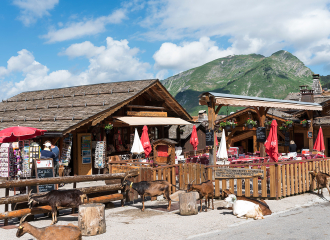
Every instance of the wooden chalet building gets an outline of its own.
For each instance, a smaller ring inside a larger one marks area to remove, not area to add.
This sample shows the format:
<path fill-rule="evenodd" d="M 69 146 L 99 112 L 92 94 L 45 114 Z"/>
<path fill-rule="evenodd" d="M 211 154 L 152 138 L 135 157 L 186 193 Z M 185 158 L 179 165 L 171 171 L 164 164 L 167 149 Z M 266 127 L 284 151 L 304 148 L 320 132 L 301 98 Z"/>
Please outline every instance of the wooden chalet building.
<path fill-rule="evenodd" d="M 83 141 L 106 141 L 108 155 L 121 154 L 121 152 L 129 152 L 133 140 L 134 128 L 137 128 L 140 136 L 144 125 L 148 126 L 151 141 L 163 138 L 168 138 L 168 130 L 171 125 L 187 125 L 192 118 L 157 79 L 145 80 L 116 82 L 87 85 L 47 90 L 23 92 L 0 103 L 0 130 L 14 125 L 33 127 L 47 130 L 44 137 L 33 139 L 41 145 L 44 141 L 49 140 L 58 145 L 62 153 L 63 141 L 68 137 L 72 137 L 72 146 L 70 166 L 73 170 L 70 174 L 87 175 L 98 172 L 94 167 L 93 158 L 91 163 L 83 163 L 82 148 L 87 146 Z M 113 124 L 113 129 L 106 135 L 104 127 L 109 123 Z"/>

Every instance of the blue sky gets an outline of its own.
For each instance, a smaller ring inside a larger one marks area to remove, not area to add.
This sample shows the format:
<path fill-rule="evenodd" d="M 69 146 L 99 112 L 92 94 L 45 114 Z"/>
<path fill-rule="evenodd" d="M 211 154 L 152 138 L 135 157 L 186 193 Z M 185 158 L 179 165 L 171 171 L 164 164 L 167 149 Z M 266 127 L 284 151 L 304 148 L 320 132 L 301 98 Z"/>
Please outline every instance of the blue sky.
<path fill-rule="evenodd" d="M 99 0 L 95 1 L 79 0 L 1 0 L 0 5 L 0 99 L 5 99 L 23 91 L 63 87 L 83 84 L 153 78 L 163 79 L 185 70 L 198 66 L 218 58 L 234 54 L 245 54 L 256 53 L 268 56 L 281 49 L 291 52 L 301 60 L 316 73 L 323 75 L 330 75 L 330 23 L 329 0 L 271 0 L 267 1 L 253 0 L 234 0 L 230 1 L 218 0 L 151 0 L 113 1 Z"/>

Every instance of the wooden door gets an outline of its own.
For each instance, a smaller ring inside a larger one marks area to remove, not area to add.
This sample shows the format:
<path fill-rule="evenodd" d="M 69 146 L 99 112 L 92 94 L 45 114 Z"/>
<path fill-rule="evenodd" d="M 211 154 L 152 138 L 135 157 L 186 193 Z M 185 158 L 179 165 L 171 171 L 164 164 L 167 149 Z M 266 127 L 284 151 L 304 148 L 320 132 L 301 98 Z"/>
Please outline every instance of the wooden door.
<path fill-rule="evenodd" d="M 90 133 L 79 133 L 77 134 L 78 160 L 78 175 L 92 175 L 92 144 L 91 137 L 92 137 Z"/>
<path fill-rule="evenodd" d="M 299 148 L 300 150 L 304 148 L 304 134 L 302 133 L 294 133 L 294 140 L 297 147 L 297 151 Z"/>

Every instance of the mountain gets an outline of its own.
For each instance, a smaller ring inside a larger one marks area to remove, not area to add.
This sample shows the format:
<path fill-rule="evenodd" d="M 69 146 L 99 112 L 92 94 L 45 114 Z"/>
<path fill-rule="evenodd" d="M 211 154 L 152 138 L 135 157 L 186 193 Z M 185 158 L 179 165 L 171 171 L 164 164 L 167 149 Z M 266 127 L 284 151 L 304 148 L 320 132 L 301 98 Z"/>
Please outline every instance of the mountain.
<path fill-rule="evenodd" d="M 330 75 L 326 75 L 328 76 L 320 76 L 320 80 L 322 87 L 322 88 L 326 88 L 330 89 Z"/>
<path fill-rule="evenodd" d="M 199 110 L 207 108 L 204 106 L 199 106 L 198 101 L 198 96 L 203 92 L 210 91 L 233 94 L 251 96 L 274 98 L 282 99 L 286 97 L 289 92 L 299 92 L 299 85 L 312 85 L 312 71 L 307 67 L 296 57 L 287 51 L 281 50 L 268 57 L 259 54 L 239 55 L 233 55 L 217 59 L 198 67 L 177 74 L 162 81 L 163 84 L 167 89 L 186 110 L 192 115 L 197 115 Z M 224 113 L 225 109 L 220 112 Z"/>

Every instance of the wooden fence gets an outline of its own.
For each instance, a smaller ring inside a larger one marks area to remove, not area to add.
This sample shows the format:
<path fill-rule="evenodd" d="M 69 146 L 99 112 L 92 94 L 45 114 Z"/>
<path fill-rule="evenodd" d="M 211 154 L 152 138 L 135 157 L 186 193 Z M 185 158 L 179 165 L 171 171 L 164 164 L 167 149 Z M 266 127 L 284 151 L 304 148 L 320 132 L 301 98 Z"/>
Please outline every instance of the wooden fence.
<path fill-rule="evenodd" d="M 123 163 L 120 165 L 112 165 L 113 172 L 127 171 L 133 169 L 139 168 L 140 172 L 139 176 L 132 178 L 132 182 L 159 180 L 165 180 L 179 187 L 179 189 L 187 189 L 187 184 L 193 181 L 198 184 L 207 180 L 213 180 L 215 187 L 215 197 L 221 197 L 222 193 L 221 189 L 230 189 L 235 192 L 238 196 L 243 196 L 257 198 L 266 198 L 277 199 L 307 192 L 316 188 L 316 184 L 308 172 L 316 169 L 319 171 L 330 174 L 330 158 L 324 158 L 320 159 L 312 159 L 296 161 L 290 161 L 274 163 L 237 164 L 233 165 L 221 165 L 207 166 L 195 163 L 169 165 L 161 167 L 153 168 L 148 164 L 134 163 L 130 166 L 126 165 L 132 163 Z M 224 167 L 237 168 L 260 169 L 264 171 L 264 178 L 262 179 L 257 177 L 244 179 L 214 179 L 214 169 Z M 177 188 L 171 187 L 171 193 L 175 192 Z M 138 197 L 135 191 L 134 200 Z"/>

